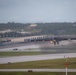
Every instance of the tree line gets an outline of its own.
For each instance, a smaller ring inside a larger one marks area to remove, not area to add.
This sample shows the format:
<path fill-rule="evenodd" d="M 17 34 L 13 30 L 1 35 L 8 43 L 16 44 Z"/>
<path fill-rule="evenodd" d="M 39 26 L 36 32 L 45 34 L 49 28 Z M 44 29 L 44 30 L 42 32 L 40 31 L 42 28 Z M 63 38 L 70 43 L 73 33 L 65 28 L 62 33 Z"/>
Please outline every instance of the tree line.
<path fill-rule="evenodd" d="M 37 24 L 37 25 L 38 26 L 34 27 L 29 28 L 29 27 L 31 24 L 32 23 L 27 23 L 25 24 L 21 23 L 17 23 L 11 22 L 13 23 L 7 22 L 9 23 L 0 23 L 0 31 L 1 31 L 9 29 L 13 31 L 11 32 L 6 33 L 8 32 L 5 33 L 0 33 L 0 35 L 1 37 L 6 36 L 4 37 L 8 36 L 13 37 L 13 36 L 18 37 L 25 36 L 38 35 L 42 35 L 47 34 L 50 35 L 48 34 L 58 35 L 71 34 L 76 34 L 76 22 L 73 23 L 69 22 L 60 22 L 46 23 L 34 23 Z M 25 32 L 30 32 L 30 34 L 26 34 L 24 35 L 20 33 L 17 33 L 17 31 L 21 32 L 23 30 Z"/>

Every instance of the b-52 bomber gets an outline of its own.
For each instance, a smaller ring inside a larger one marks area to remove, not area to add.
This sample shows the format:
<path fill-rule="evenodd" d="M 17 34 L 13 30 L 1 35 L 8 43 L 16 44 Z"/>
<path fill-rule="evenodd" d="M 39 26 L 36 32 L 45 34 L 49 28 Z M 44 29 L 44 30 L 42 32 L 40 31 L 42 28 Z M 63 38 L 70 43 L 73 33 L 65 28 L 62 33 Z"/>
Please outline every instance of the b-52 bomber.
<path fill-rule="evenodd" d="M 58 44 L 59 44 L 60 41 L 69 40 L 76 40 L 76 37 L 66 37 L 56 36 L 52 37 L 48 36 L 43 36 L 45 37 L 37 37 L 26 39 L 24 39 L 24 42 L 29 43 L 29 42 L 33 42 L 46 41 L 51 41 L 51 43 Z"/>
<path fill-rule="evenodd" d="M 11 40 L 9 41 L 0 42 L 0 46 L 12 45 L 17 44 L 23 44 L 28 43 L 37 42 L 50 41 L 50 43 L 51 43 L 55 45 L 60 43 L 60 41 L 69 40 L 76 40 L 76 37 L 69 37 L 57 36 L 37 36 L 35 37 L 30 37 L 26 39 L 23 40 L 25 41 L 19 42 L 12 42 Z"/>

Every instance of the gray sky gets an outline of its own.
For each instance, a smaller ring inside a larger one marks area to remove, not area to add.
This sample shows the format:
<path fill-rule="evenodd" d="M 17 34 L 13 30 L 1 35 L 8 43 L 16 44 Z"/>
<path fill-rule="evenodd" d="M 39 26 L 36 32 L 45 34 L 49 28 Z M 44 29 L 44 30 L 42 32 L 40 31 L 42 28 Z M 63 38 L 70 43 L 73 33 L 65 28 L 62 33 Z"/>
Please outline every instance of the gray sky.
<path fill-rule="evenodd" d="M 0 0 L 0 23 L 15 22 L 23 23 L 34 22 L 32 23 L 39 22 L 76 22 L 76 0 Z"/>

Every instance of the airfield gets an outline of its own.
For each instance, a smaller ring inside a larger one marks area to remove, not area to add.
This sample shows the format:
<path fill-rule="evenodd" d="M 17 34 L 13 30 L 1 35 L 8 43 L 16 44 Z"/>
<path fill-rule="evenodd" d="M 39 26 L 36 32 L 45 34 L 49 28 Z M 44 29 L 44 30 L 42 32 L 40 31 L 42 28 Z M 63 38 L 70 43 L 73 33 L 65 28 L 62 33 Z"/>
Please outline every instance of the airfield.
<path fill-rule="evenodd" d="M 76 68 L 74 68 L 76 65 L 73 63 L 75 63 L 75 59 L 73 62 L 71 62 L 72 57 L 74 60 L 76 57 L 76 40 L 66 40 L 64 41 L 60 41 L 59 44 L 54 45 L 54 44 L 50 42 L 52 41 L 47 41 L 35 42 L 25 43 L 13 44 L 4 46 L 0 46 L 0 53 L 6 53 L 6 57 L 5 55 L 3 56 L 0 55 L 0 63 L 1 67 L 0 70 L 0 74 L 2 71 L 2 75 L 4 72 L 5 74 L 6 75 L 6 72 L 9 72 L 11 74 L 15 72 L 17 73 L 18 72 L 25 72 L 25 74 L 30 71 L 34 72 L 32 73 L 38 72 L 42 72 L 40 73 L 44 72 L 49 73 L 47 72 L 52 72 L 56 73 L 56 74 L 61 72 L 61 74 L 66 72 L 65 67 L 65 65 L 66 57 L 69 61 L 70 59 L 70 63 L 72 67 L 68 69 L 68 73 L 71 73 L 69 74 L 74 73 L 75 75 L 76 69 Z M 51 63 L 50 66 L 49 64 L 50 68 L 47 66 L 47 62 L 46 64 L 46 67 L 43 68 L 44 65 L 42 61 L 50 61 L 48 60 L 52 61 L 50 60 L 56 60 L 57 63 L 57 60 L 61 60 L 64 61 L 60 63 L 60 67 L 62 68 L 58 68 L 58 66 L 56 69 L 56 65 L 59 65 L 57 64 L 55 65 L 55 69 L 54 66 L 52 69 L 51 67 Z M 38 64 L 40 60 L 42 62 L 42 66 L 40 63 L 38 66 L 43 67 L 41 69 L 36 66 L 36 69 L 31 67 L 35 67 L 34 66 L 33 62 L 34 64 L 34 62 L 38 62 Z M 25 66 L 27 64 L 25 63 L 30 63 L 32 64 L 29 64 L 26 66 L 31 65 L 33 66 L 30 66 L 30 68 L 29 68 Z M 21 52 L 26 53 L 24 56 L 23 54 L 21 55 Z M 20 53 L 20 55 L 17 56 L 16 53 Z M 33 55 L 36 53 L 40 53 L 41 54 Z M 9 52 L 11 55 L 10 57 L 8 54 Z M 15 53 L 15 54 L 13 57 L 12 54 Z M 20 66 L 19 65 L 23 67 L 19 68 L 18 67 Z M 31 55 L 30 54 L 30 53 L 35 53 Z M 13 67 L 15 68 L 12 68 L 11 66 L 14 65 Z M 26 54 L 28 53 L 28 55 L 26 55 Z M 7 67 L 10 66 L 10 68 Z M 21 64 L 18 63 L 23 63 Z M 24 62 L 25 64 L 23 64 Z M 26 68 L 23 68 L 24 67 Z"/>
<path fill-rule="evenodd" d="M 36 55 L 28 56 L 30 55 L 22 56 L 24 55 L 20 56 L 14 56 L 8 57 L 10 56 L 6 57 L 0 57 L 0 64 L 8 63 L 9 62 L 14 63 L 18 62 L 22 62 L 35 61 L 42 60 L 55 59 L 64 58 L 64 56 L 67 57 L 71 57 L 69 58 L 76 57 L 76 40 L 68 40 L 66 41 L 60 41 L 60 43 L 56 45 L 50 43 L 52 42 L 48 41 L 36 42 L 29 43 L 17 44 L 13 45 L 9 45 L 0 47 L 0 52 L 30 52 L 28 53 L 33 52 L 41 52 L 44 54 L 40 55 Z M 16 49 L 18 50 L 13 50 Z"/>
<path fill-rule="evenodd" d="M 0 52 L 4 52 L 11 51 L 9 52 L 13 51 L 17 52 L 15 51 L 19 52 L 17 51 L 21 52 L 19 51 L 23 52 L 21 51 L 29 52 L 34 51 L 38 51 L 42 52 L 43 51 L 47 52 L 48 51 L 53 52 L 57 51 L 57 52 L 61 50 L 61 52 L 70 52 L 76 51 L 76 40 L 68 40 L 64 41 L 60 41 L 59 44 L 54 45 L 54 44 L 51 43 L 51 41 L 45 41 L 37 42 L 23 43 L 16 44 L 3 46 L 0 46 Z M 16 49 L 18 50 L 15 50 Z M 71 49 L 72 49 L 72 50 L 71 51 Z M 63 50 L 64 50 L 65 51 L 63 51 Z"/>
<path fill-rule="evenodd" d="M 71 58 L 76 57 L 76 53 L 69 53 L 65 54 L 67 53 L 64 53 L 60 54 L 51 54 L 39 55 L 25 56 L 18 56 L 8 57 L 0 58 L 0 64 L 7 64 L 9 62 L 13 63 L 22 62 L 35 61 L 41 60 L 45 60 L 56 59 L 60 59 L 65 57 L 66 58 L 70 57 Z"/>

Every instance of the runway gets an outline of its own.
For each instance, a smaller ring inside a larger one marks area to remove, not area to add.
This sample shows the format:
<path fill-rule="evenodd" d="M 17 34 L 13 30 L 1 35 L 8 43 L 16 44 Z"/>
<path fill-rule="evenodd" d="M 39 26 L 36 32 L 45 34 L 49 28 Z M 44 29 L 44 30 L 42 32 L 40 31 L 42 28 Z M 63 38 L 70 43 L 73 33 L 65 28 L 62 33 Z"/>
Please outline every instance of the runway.
<path fill-rule="evenodd" d="M 21 72 L 19 71 L 24 72 L 66 72 L 66 69 L 0 69 L 0 72 Z M 67 72 L 76 72 L 76 69 L 68 69 Z"/>
<path fill-rule="evenodd" d="M 57 49 L 56 51 L 58 50 L 58 51 L 60 51 L 60 52 L 65 52 L 68 49 L 68 51 L 67 52 L 70 51 L 70 52 L 76 52 L 76 40 L 71 40 L 70 42 L 68 39 L 67 41 L 60 41 L 60 43 L 57 45 L 51 44 L 50 41 L 42 41 L 42 42 L 22 43 L 22 44 L 13 44 L 13 45 L 0 46 L 0 52 L 21 52 L 24 51 L 24 52 L 29 52 L 29 51 L 39 51 L 39 52 L 41 51 L 44 52 L 44 50 L 47 50 L 46 48 L 48 48 L 50 51 L 52 50 L 55 51 L 54 49 Z M 14 50 L 14 49 L 17 49 L 17 50 Z M 33 50 L 33 49 L 36 49 L 36 50 Z M 60 50 L 58 50 L 59 48 Z M 62 50 L 63 48 L 64 50 Z M 31 49 L 32 49 L 32 50 Z M 37 49 L 38 49 L 38 50 Z M 61 50 L 61 51 L 60 50 Z"/>
<path fill-rule="evenodd" d="M 24 45 L 26 46 L 15 47 L 7 48 L 0 49 L 0 52 L 7 52 L 11 51 L 9 52 L 18 51 L 16 52 L 21 51 L 29 51 L 29 49 L 35 48 L 39 48 L 39 46 L 35 45 L 26 45 L 28 46 Z M 19 49 L 17 50 L 12 50 L 14 49 Z"/>
<path fill-rule="evenodd" d="M 59 54 L 50 54 L 38 55 L 24 56 L 18 56 L 8 57 L 0 58 L 0 64 L 5 64 L 9 62 L 13 63 L 20 62 L 24 62 L 33 61 L 44 60 L 57 59 L 58 59 L 66 57 L 73 58 L 71 57 L 76 57 L 76 53 L 63 53 Z"/>

